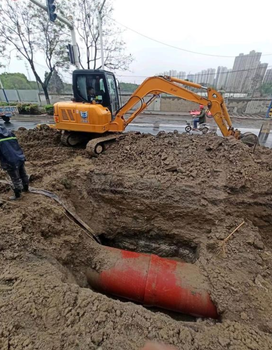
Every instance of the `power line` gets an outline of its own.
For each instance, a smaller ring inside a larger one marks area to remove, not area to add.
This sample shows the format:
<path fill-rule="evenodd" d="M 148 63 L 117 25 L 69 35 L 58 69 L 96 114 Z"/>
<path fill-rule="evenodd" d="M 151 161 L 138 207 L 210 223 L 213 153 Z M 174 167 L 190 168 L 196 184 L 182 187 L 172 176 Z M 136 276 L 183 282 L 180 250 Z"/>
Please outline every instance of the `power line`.
<path fill-rule="evenodd" d="M 161 44 L 165 46 L 189 53 L 206 56 L 213 57 L 230 58 L 234 58 L 238 56 L 223 55 L 220 55 L 204 53 L 190 50 L 175 46 L 161 41 L 150 37 L 131 28 L 117 21 L 109 16 L 106 15 L 108 18 L 127 29 L 137 34 L 150 40 Z M 262 54 L 262 56 L 272 56 L 272 53 L 268 53 L 266 54 Z"/>

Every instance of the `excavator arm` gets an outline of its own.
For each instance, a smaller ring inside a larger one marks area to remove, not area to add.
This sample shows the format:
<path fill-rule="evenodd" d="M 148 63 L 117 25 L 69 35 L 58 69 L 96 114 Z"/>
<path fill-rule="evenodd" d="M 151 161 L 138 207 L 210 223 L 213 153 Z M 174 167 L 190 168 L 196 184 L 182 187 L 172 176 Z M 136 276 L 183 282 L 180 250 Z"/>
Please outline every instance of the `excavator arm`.
<path fill-rule="evenodd" d="M 166 76 L 158 76 L 147 78 L 132 95 L 126 104 L 117 111 L 115 118 L 111 123 L 111 130 L 118 130 L 123 129 L 130 123 L 151 103 L 162 93 L 166 93 L 183 99 L 201 104 L 205 106 L 209 109 L 223 136 L 234 136 L 239 139 L 240 133 L 238 130 L 234 130 L 225 104 L 222 95 L 214 89 L 204 87 L 198 84 Z M 205 89 L 207 93 L 207 97 L 203 97 L 185 87 L 187 86 L 199 89 Z M 140 107 L 132 113 L 128 119 L 125 119 L 125 115 L 140 101 Z M 153 95 L 148 101 L 144 102 L 144 97 L 148 95 Z"/>

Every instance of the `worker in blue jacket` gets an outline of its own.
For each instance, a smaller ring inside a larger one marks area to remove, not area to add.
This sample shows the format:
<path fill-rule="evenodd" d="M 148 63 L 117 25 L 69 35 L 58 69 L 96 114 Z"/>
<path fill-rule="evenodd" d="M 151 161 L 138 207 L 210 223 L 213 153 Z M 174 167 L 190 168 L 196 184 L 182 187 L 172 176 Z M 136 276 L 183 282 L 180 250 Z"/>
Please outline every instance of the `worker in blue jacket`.
<path fill-rule="evenodd" d="M 7 130 L 4 126 L 0 126 L 0 160 L 2 169 L 6 171 L 10 177 L 13 185 L 14 196 L 9 199 L 16 199 L 20 198 L 22 190 L 23 191 L 27 192 L 29 187 L 29 178 L 26 172 L 25 167 L 25 157 L 23 152 L 19 144 L 15 135 L 11 131 Z"/>

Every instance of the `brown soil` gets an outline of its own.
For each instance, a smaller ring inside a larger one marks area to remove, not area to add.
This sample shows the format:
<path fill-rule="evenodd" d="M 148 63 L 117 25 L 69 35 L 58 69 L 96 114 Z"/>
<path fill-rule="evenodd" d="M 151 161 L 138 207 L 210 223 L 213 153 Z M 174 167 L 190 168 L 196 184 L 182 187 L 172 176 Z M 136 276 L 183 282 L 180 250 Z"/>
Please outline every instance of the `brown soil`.
<path fill-rule="evenodd" d="M 16 132 L 27 157 L 27 168 L 32 177 L 32 186 L 53 191 L 99 235 L 105 244 L 125 249 L 156 254 L 173 259 L 180 259 L 197 265 L 208 283 L 211 296 L 220 313 L 220 320 L 185 319 L 174 314 L 156 310 L 149 310 L 140 305 L 111 298 L 89 289 L 86 276 L 89 268 L 98 269 L 103 248 L 95 243 L 65 213 L 64 209 L 49 198 L 30 193 L 24 195 L 21 200 L 14 202 L 8 201 L 10 191 L 4 184 L 0 184 L 1 201 L 0 254 L 0 349 L 47 349 L 104 349 L 140 349 L 148 339 L 177 346 L 178 349 L 198 350 L 217 350 L 272 349 L 272 243 L 271 226 L 272 222 L 271 189 L 272 150 L 257 147 L 255 153 L 241 142 L 211 135 L 199 136 L 160 133 L 157 137 L 132 133 L 122 136 L 97 158 L 89 160 L 83 148 L 72 149 L 61 146 L 58 132 L 50 130 L 30 130 Z M 244 220 L 245 224 L 235 233 L 227 244 L 225 256 L 219 243 Z M 7 177 L 1 172 L 1 180 Z"/>

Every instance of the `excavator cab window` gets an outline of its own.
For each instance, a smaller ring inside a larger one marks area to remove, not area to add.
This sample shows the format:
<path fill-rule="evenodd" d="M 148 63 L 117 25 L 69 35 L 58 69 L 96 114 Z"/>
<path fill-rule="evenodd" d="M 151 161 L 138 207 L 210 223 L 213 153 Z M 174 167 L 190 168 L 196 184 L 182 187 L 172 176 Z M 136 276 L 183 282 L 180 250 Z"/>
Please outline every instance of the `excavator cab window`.
<path fill-rule="evenodd" d="M 107 73 L 106 72 L 106 76 L 108 87 L 110 102 L 112 115 L 116 115 L 115 114 L 119 108 L 119 98 L 118 94 L 116 81 L 114 75 Z"/>
<path fill-rule="evenodd" d="M 99 74 L 89 73 L 94 71 L 84 70 L 79 71 L 74 71 L 73 76 L 73 86 L 74 98 L 76 102 L 91 102 L 95 99 L 96 103 L 100 103 L 106 107 L 108 107 L 107 99 L 104 100 L 106 82 L 104 74 Z"/>
<path fill-rule="evenodd" d="M 82 75 L 78 75 L 80 76 L 77 76 L 77 84 L 76 88 L 77 88 L 78 95 L 81 99 L 81 101 L 88 101 L 87 90 L 87 85 L 86 76 Z"/>

